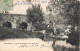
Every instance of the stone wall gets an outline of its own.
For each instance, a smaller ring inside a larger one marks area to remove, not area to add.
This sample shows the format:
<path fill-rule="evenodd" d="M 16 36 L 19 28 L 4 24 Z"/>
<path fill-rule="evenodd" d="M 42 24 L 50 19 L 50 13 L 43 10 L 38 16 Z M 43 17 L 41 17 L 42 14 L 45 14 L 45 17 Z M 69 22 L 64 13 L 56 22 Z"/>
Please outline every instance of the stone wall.
<path fill-rule="evenodd" d="M 6 22 L 10 22 L 12 26 L 11 28 L 18 28 L 16 29 L 21 28 L 19 27 L 22 22 L 25 22 L 28 26 L 27 25 L 27 30 L 31 30 L 31 25 L 32 24 L 28 23 L 28 19 L 26 15 L 16 14 L 3 13 L 0 13 L 0 18 L 2 18 L 2 20 L 0 22 L 1 23 L 0 26 L 3 26 L 3 23 Z"/>

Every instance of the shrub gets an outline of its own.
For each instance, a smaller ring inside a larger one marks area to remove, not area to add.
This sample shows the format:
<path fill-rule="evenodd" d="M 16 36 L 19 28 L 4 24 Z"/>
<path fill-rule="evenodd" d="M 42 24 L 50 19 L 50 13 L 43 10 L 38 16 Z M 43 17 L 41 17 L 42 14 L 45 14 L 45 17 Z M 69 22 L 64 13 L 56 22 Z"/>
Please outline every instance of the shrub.
<path fill-rule="evenodd" d="M 71 32 L 69 35 L 68 33 L 68 38 L 66 42 L 71 43 L 69 44 L 73 45 L 79 46 L 79 32 L 77 30 L 76 32 L 75 31 Z"/>

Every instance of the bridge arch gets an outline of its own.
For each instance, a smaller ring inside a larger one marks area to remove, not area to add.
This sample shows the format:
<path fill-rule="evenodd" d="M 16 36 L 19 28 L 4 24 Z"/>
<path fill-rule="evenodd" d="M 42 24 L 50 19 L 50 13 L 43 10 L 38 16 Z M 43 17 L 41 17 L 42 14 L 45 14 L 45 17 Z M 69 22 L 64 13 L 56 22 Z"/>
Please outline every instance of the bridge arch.
<path fill-rule="evenodd" d="M 4 27 L 12 28 L 12 26 L 11 22 L 4 22 L 3 24 L 3 28 Z"/>
<path fill-rule="evenodd" d="M 21 30 L 27 29 L 28 25 L 26 22 L 22 22 L 19 27 L 19 28 L 23 29 Z"/>

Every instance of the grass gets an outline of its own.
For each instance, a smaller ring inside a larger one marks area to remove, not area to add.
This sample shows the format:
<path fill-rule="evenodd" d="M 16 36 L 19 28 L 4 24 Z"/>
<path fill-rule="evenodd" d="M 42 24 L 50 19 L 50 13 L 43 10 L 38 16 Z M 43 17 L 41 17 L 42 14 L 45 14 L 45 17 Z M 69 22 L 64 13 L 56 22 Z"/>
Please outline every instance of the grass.
<path fill-rule="evenodd" d="M 14 38 L 12 39 L 17 38 L 35 38 L 33 37 L 38 38 L 42 38 L 43 34 L 35 32 L 34 32 L 23 30 L 14 29 L 8 28 L 5 27 L 5 28 L 0 27 L 0 39 L 3 40 L 7 39 L 11 39 Z"/>

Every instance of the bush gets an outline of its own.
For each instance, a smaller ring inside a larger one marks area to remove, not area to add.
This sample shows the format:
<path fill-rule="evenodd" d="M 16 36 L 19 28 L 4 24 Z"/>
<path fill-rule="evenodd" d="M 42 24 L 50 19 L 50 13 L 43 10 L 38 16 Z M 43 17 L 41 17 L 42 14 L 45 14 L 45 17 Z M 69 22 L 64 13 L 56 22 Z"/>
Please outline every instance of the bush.
<path fill-rule="evenodd" d="M 38 33 L 34 32 L 23 30 L 14 29 L 5 27 L 4 29 L 4 27 L 0 27 L 0 40 L 10 39 L 19 38 L 39 38 L 43 39 L 43 36 L 45 36 L 41 33 L 36 32 Z"/>
<path fill-rule="evenodd" d="M 79 47 L 79 32 L 78 31 L 76 32 L 74 31 L 69 34 L 68 35 L 69 38 L 68 38 L 66 42 L 70 43 L 71 45 L 75 45 Z"/>

